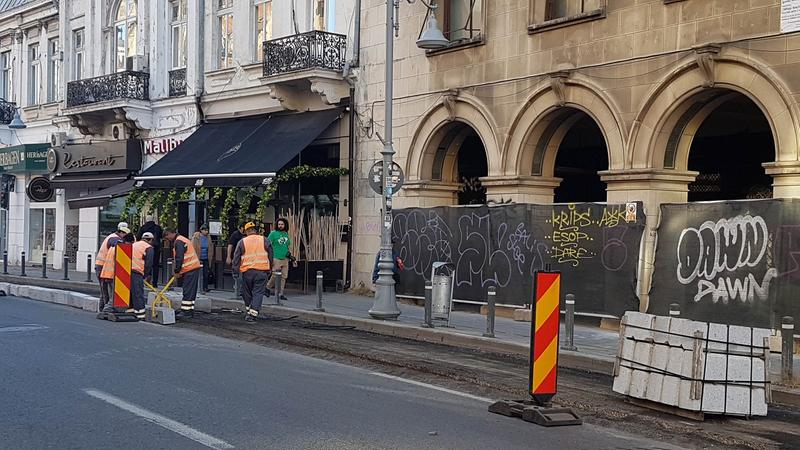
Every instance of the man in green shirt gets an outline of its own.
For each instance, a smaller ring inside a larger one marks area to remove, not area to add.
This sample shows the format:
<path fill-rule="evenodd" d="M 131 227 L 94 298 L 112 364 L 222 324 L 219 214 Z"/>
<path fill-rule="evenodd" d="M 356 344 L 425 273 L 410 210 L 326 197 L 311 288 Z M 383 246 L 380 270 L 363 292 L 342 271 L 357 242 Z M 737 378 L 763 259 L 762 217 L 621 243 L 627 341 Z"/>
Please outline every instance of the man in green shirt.
<path fill-rule="evenodd" d="M 291 240 L 288 234 L 289 223 L 285 218 L 279 218 L 276 222 L 276 229 L 270 232 L 268 237 L 273 249 L 273 259 L 272 274 L 267 285 L 267 297 L 275 286 L 276 271 L 281 271 L 282 276 L 280 290 L 280 300 L 287 300 L 284 294 L 284 289 L 289 270 L 289 260 L 291 256 L 288 249 L 291 245 Z M 294 264 L 296 268 L 296 262 Z"/>

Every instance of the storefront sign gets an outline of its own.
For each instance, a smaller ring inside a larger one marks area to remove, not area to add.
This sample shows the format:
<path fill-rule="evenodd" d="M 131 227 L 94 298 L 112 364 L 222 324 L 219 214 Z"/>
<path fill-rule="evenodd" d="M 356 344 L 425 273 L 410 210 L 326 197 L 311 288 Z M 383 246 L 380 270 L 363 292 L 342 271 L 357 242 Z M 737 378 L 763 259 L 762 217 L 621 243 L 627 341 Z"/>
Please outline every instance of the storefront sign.
<path fill-rule="evenodd" d="M 44 172 L 48 171 L 46 161 L 48 144 L 28 144 L 9 147 L 0 149 L 0 173 Z"/>
<path fill-rule="evenodd" d="M 93 172 L 122 171 L 138 171 L 141 166 L 141 141 L 132 139 L 125 141 L 104 142 L 102 143 L 69 145 L 50 149 L 47 158 L 47 167 L 51 172 L 61 174 Z"/>
<path fill-rule="evenodd" d="M 37 177 L 32 179 L 27 188 L 28 197 L 35 202 L 46 202 L 51 201 L 54 193 L 54 190 L 51 185 L 49 180 L 43 177 Z"/>
<path fill-rule="evenodd" d="M 783 33 L 788 33 L 800 30 L 800 0 L 781 0 L 780 31 Z"/>
<path fill-rule="evenodd" d="M 182 143 L 182 139 L 168 138 L 163 138 L 161 139 L 156 139 L 146 140 L 144 143 L 144 155 L 163 154 L 168 153 Z"/>

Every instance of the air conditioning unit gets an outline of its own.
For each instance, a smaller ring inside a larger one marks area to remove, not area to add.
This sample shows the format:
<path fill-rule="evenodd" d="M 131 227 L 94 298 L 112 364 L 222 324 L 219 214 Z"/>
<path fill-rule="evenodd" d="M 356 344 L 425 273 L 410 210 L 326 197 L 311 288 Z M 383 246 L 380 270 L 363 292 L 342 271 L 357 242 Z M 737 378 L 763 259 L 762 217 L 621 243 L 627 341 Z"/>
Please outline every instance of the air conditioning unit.
<path fill-rule="evenodd" d="M 148 68 L 147 60 L 147 56 L 143 55 L 133 55 L 135 56 L 126 57 L 126 70 L 131 71 L 135 71 L 146 72 Z"/>
<path fill-rule="evenodd" d="M 67 133 L 63 132 L 56 132 L 51 134 L 50 139 L 51 147 L 60 147 L 68 143 Z"/>
<path fill-rule="evenodd" d="M 108 131 L 111 137 L 115 140 L 125 140 L 129 138 L 130 133 L 127 127 L 122 123 L 116 123 L 109 125 Z"/>

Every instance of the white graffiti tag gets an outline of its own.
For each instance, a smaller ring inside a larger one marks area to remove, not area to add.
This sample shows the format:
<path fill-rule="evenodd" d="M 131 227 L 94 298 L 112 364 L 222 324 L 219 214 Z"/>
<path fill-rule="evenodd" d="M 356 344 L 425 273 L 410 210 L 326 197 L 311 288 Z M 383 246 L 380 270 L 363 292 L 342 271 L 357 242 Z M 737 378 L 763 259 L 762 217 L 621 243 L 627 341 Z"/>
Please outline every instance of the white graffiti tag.
<path fill-rule="evenodd" d="M 768 296 L 770 283 L 777 274 L 776 268 L 763 268 L 768 265 L 765 260 L 770 238 L 766 223 L 761 216 L 741 215 L 732 218 L 705 222 L 698 228 L 685 228 L 680 235 L 677 248 L 677 280 L 685 286 L 697 281 L 697 292 L 693 301 L 698 302 L 710 294 L 713 304 L 722 301 L 725 305 L 730 300 L 738 299 L 743 302 L 752 302 L 757 298 L 764 301 Z M 759 284 L 756 272 L 764 272 Z"/>

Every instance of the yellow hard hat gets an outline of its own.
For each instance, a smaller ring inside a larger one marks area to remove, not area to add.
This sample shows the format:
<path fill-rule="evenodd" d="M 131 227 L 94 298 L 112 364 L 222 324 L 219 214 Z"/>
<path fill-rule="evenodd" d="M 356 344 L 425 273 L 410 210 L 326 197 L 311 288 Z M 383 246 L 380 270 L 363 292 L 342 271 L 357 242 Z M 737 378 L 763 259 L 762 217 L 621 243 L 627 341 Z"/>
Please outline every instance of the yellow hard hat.
<path fill-rule="evenodd" d="M 255 223 L 251 221 L 252 222 L 247 222 L 244 226 L 244 230 L 247 230 L 252 228 L 256 228 L 256 227 Z"/>

